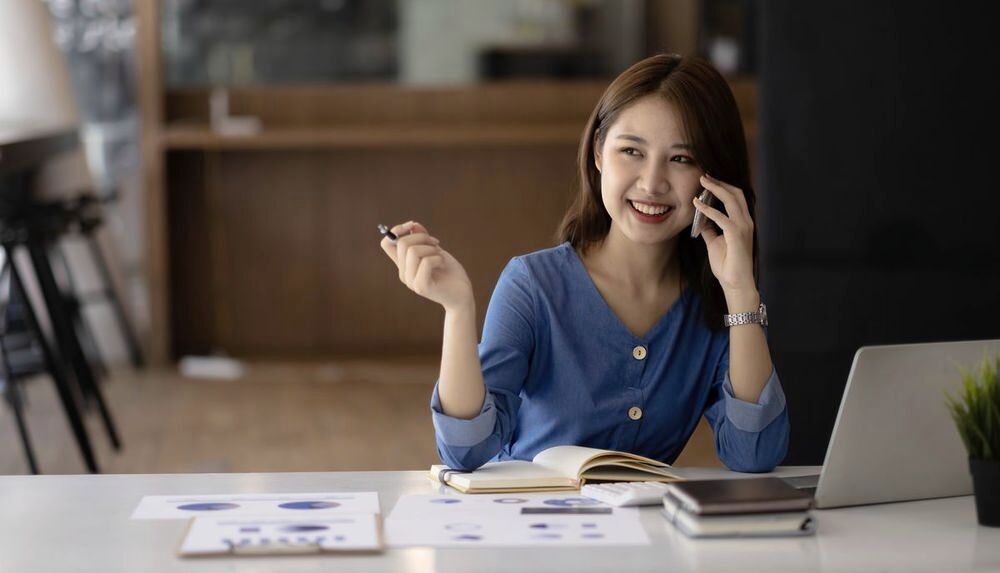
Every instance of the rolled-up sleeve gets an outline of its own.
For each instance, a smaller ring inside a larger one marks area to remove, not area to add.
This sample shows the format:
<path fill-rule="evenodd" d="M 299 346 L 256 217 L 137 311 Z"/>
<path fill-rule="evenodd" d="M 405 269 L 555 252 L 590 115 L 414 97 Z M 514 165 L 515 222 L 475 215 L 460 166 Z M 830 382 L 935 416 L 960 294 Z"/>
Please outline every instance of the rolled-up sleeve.
<path fill-rule="evenodd" d="M 443 463 L 454 469 L 467 470 L 476 469 L 497 455 L 510 441 L 514 432 L 520 400 L 519 395 L 528 374 L 534 341 L 533 328 L 534 311 L 531 278 L 526 265 L 518 258 L 514 258 L 506 266 L 500 276 L 489 303 L 484 321 L 482 340 L 479 345 L 480 360 L 487 391 L 480 413 L 471 419 L 460 419 L 443 414 L 437 384 L 432 394 L 431 408 L 438 453 Z"/>
<path fill-rule="evenodd" d="M 469 419 L 464 419 L 448 416 L 442 412 L 437 384 L 433 390 L 431 402 L 432 419 L 436 435 L 440 443 L 449 447 L 467 448 L 475 446 L 486 440 L 493 431 L 496 423 L 496 411 L 492 395 L 487 391 L 481 411 L 476 417 Z"/>
<path fill-rule="evenodd" d="M 729 350 L 727 344 L 718 362 L 714 376 L 713 399 L 705 410 L 705 415 L 715 434 L 716 452 L 719 458 L 730 470 L 744 472 L 769 472 L 784 459 L 787 452 L 790 429 L 784 394 L 776 370 L 772 371 L 756 403 L 735 398 L 729 376 Z"/>

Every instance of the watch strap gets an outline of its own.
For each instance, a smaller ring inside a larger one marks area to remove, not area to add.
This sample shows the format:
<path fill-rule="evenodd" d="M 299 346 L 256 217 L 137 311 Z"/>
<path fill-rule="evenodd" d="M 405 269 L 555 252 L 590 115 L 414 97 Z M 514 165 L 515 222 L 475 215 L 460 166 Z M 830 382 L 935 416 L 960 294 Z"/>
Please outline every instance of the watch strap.
<path fill-rule="evenodd" d="M 754 324 L 759 324 L 763 326 L 768 326 L 766 310 L 765 304 L 761 303 L 757 311 L 745 312 L 730 314 L 724 314 L 723 318 L 724 326 L 728 327 L 741 325 Z"/>

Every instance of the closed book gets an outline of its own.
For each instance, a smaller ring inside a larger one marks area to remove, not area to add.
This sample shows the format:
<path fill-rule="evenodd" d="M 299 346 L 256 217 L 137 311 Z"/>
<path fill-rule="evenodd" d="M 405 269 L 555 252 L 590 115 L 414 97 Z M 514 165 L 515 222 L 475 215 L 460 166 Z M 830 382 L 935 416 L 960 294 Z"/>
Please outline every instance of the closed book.
<path fill-rule="evenodd" d="M 701 515 L 692 513 L 678 506 L 675 498 L 664 496 L 664 508 L 662 512 L 665 518 L 686 536 L 695 538 L 800 536 L 814 534 L 816 527 L 815 520 L 808 511 L 765 513 L 753 514 L 749 513 L 735 514 Z"/>
<path fill-rule="evenodd" d="M 519 460 L 486 463 L 475 471 L 465 472 L 453 470 L 443 465 L 431 466 L 429 477 L 453 487 L 463 493 L 495 493 L 545 491 L 566 491 L 577 490 L 587 481 L 657 481 L 670 482 L 682 479 L 672 472 L 669 465 L 652 459 L 625 452 L 574 446 L 555 446 L 538 453 L 531 462 Z"/>
<path fill-rule="evenodd" d="M 779 478 L 769 477 L 756 478 L 704 480 L 693 480 L 671 484 L 664 495 L 673 499 L 678 507 L 690 513 L 699 515 L 752 514 L 783 512 L 799 512 L 809 510 L 813 504 L 812 496 L 788 484 Z"/>

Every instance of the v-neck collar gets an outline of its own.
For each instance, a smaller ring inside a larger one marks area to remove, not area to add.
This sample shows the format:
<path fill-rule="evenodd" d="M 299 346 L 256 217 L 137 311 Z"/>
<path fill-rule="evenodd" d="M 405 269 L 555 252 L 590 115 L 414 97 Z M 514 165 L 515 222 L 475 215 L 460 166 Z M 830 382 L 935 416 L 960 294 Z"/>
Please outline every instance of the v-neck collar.
<path fill-rule="evenodd" d="M 622 333 L 628 336 L 631 340 L 645 342 L 655 337 L 664 326 L 669 323 L 669 319 L 672 315 L 677 313 L 686 300 L 690 287 L 685 286 L 678 297 L 663 315 L 658 319 L 656 323 L 640 336 L 635 335 L 612 309 L 598 289 L 582 260 L 570 242 L 563 243 L 564 248 L 568 249 L 574 266 L 579 274 L 580 282 L 588 286 L 584 287 L 590 291 L 592 297 L 598 301 L 600 306 Z"/>

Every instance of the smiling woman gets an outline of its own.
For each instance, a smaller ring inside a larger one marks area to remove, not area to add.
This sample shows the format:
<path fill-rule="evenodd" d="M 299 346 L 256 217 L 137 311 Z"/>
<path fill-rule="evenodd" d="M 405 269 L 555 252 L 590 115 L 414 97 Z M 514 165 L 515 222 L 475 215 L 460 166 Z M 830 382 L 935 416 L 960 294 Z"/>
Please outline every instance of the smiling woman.
<path fill-rule="evenodd" d="M 476 343 L 475 300 L 465 269 L 424 226 L 412 221 L 391 228 L 397 239 L 383 238 L 382 247 L 398 268 L 400 280 L 413 291 L 444 306 L 445 318 L 441 373 L 430 403 L 440 457 L 453 469 L 474 469 L 489 460 L 530 459 L 546 448 L 567 444 L 626 451 L 672 464 L 704 415 L 714 431 L 720 461 L 736 471 L 769 471 L 785 456 L 789 429 L 783 391 L 772 365 L 764 331 L 767 316 L 756 289 L 755 197 L 749 182 L 747 150 L 735 101 L 724 78 L 705 61 L 660 54 L 634 64 L 608 87 L 588 121 L 578 154 L 581 189 L 561 226 L 559 246 L 513 258 L 500 276 L 487 310 L 481 344 Z M 690 230 L 696 211 L 714 224 L 692 237 Z M 720 202 L 719 210 L 695 199 L 704 187 Z"/>
<path fill-rule="evenodd" d="M 633 180 L 637 183 L 627 200 L 679 209 L 671 224 L 647 230 L 653 244 L 671 235 L 681 277 L 701 295 L 705 319 L 712 329 L 720 327 L 726 302 L 720 284 L 713 278 L 707 255 L 700 241 L 678 232 L 680 227 L 690 226 L 694 216 L 693 198 L 701 191 L 699 176 L 708 173 L 742 190 L 750 220 L 755 220 L 756 195 L 751 184 L 746 141 L 738 109 L 730 88 L 715 69 L 703 60 L 662 55 L 649 58 L 628 69 L 610 85 L 588 121 L 578 153 L 579 193 L 563 220 L 558 240 L 567 241 L 586 256 L 593 246 L 604 241 L 612 230 L 612 217 L 621 211 L 608 205 L 606 187 L 627 185 Z M 752 235 L 753 279 L 757 281 L 758 238 L 755 230 Z M 605 174 L 601 169 L 602 156 L 613 163 Z M 662 220 L 639 219 L 647 223 L 664 223 L 667 217 Z M 628 229 L 626 218 L 618 217 Z"/>

